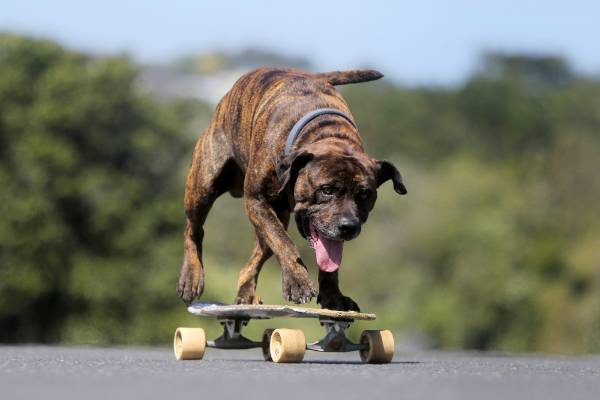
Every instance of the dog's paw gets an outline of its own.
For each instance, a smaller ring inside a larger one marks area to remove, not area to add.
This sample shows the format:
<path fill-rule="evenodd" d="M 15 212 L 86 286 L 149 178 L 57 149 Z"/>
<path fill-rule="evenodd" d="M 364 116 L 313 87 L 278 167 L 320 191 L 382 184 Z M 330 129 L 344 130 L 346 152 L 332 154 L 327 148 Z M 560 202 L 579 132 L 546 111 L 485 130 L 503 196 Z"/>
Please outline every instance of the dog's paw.
<path fill-rule="evenodd" d="M 183 265 L 177 285 L 177 292 L 182 300 L 186 305 L 190 305 L 194 298 L 201 295 L 204 289 L 204 275 L 202 269 L 198 267 L 196 271 L 186 265 Z"/>
<path fill-rule="evenodd" d="M 321 305 L 323 309 L 328 309 L 342 311 L 353 311 L 360 312 L 360 309 L 356 302 L 349 297 L 341 294 L 342 293 L 330 294 L 320 293 L 317 298 L 317 303 Z"/>
<path fill-rule="evenodd" d="M 263 304 L 263 303 L 260 297 L 256 295 L 248 296 L 244 296 L 238 295 L 235 300 L 234 304 L 257 305 Z"/>
<path fill-rule="evenodd" d="M 287 271 L 283 275 L 282 289 L 284 300 L 291 301 L 297 304 L 302 304 L 310 302 L 313 297 L 317 296 L 318 292 L 314 287 L 312 283 L 309 275 L 306 269 L 300 267 L 293 270 Z"/>

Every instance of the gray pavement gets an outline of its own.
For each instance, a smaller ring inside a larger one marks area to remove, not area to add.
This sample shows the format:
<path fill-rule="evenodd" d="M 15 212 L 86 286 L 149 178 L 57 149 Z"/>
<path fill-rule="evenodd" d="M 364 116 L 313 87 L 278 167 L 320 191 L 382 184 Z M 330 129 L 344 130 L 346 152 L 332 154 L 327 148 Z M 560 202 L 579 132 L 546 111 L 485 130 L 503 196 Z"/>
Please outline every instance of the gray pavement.
<path fill-rule="evenodd" d="M 600 399 L 600 357 L 503 356 L 495 354 L 430 352 L 409 354 L 397 353 L 393 363 L 388 365 L 364 365 L 358 362 L 358 354 L 325 354 L 308 352 L 303 364 L 279 365 L 262 361 L 260 350 L 232 351 L 208 349 L 204 361 L 176 362 L 170 348 L 102 348 L 27 346 L 0 347 L 0 399 L 102 399 L 125 398 L 209 399 L 214 398 L 237 399 L 316 399 L 327 398 L 360 399 L 370 398 L 465 399 Z"/>

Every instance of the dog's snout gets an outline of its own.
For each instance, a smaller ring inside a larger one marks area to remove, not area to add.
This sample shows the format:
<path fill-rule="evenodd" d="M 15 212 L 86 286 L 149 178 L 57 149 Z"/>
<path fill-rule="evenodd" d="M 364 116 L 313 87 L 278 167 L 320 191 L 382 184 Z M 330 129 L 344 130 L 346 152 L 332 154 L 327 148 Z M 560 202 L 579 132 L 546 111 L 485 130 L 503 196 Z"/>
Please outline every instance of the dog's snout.
<path fill-rule="evenodd" d="M 360 231 L 360 223 L 358 219 L 346 217 L 344 217 L 339 220 L 338 225 L 338 229 L 341 237 L 347 240 L 351 239 L 357 236 Z"/>

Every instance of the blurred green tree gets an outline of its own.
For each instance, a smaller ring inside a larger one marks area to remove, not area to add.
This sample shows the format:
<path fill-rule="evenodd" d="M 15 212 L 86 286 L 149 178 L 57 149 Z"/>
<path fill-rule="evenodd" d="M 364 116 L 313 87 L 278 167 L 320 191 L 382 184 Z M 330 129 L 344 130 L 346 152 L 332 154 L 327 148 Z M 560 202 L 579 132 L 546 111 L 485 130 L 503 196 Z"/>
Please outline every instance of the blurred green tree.
<path fill-rule="evenodd" d="M 187 103 L 157 104 L 136 91 L 136 68 L 125 58 L 93 58 L 65 50 L 53 43 L 4 34 L 0 38 L 0 183 L 1 187 L 0 242 L 0 341 L 55 341 L 64 339 L 69 325 L 89 322 L 94 313 L 102 313 L 95 328 L 100 331 L 113 325 L 110 321 L 130 319 L 134 311 L 139 313 L 140 301 L 161 303 L 162 298 L 145 298 L 148 277 L 155 263 L 153 259 L 168 240 L 180 231 L 181 166 L 193 140 L 184 130 L 195 110 Z M 114 337 L 110 331 L 104 331 L 105 338 Z"/>

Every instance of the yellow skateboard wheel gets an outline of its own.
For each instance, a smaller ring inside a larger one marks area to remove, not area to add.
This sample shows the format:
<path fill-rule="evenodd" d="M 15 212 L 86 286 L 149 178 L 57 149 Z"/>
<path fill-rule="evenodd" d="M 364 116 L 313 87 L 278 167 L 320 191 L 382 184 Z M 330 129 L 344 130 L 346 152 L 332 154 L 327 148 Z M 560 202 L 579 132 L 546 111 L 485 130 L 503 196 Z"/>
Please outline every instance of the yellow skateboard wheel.
<path fill-rule="evenodd" d="M 378 331 L 380 330 L 366 330 L 361 333 L 360 343 L 369 345 L 367 349 L 360 350 L 360 356 L 362 361 L 366 363 L 389 363 L 393 359 L 395 347 L 394 342 L 394 338 L 392 332 L 388 330 Z"/>
<path fill-rule="evenodd" d="M 270 354 L 273 362 L 278 363 L 293 363 L 302 361 L 306 350 L 306 340 L 303 331 L 292 329 L 277 329 L 272 332 L 270 343 Z"/>
<path fill-rule="evenodd" d="M 204 330 L 201 328 L 189 328 L 181 327 L 176 330 L 174 338 L 174 352 L 177 360 L 201 360 L 204 354 L 206 345 L 206 339 Z"/>

